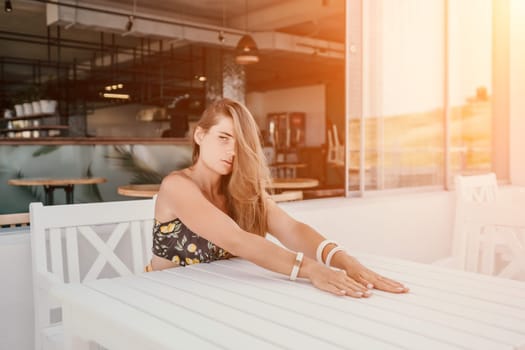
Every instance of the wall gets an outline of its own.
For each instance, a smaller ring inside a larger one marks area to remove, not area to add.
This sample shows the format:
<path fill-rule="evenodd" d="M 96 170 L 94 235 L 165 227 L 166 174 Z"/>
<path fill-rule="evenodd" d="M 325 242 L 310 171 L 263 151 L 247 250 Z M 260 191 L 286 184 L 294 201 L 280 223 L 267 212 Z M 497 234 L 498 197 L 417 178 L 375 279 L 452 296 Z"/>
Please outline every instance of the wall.
<path fill-rule="evenodd" d="M 430 263 L 450 254 L 451 244 L 453 209 L 453 193 L 440 191 L 402 195 L 393 195 L 389 197 L 365 198 L 331 198 L 296 202 L 282 203 L 281 207 L 294 217 L 309 224 L 328 238 L 336 240 L 350 251 L 362 251 L 370 253 L 402 258 L 425 263 Z"/>
<path fill-rule="evenodd" d="M 511 0 L 510 23 L 511 27 L 510 32 L 511 37 L 510 42 L 510 114 L 510 179 L 512 184 L 517 185 L 525 185 L 525 139 L 524 135 L 525 131 L 525 47 L 525 26 L 522 19 L 525 18 L 525 2 L 522 0 Z"/>
<path fill-rule="evenodd" d="M 247 94 L 246 99 L 247 106 L 257 120 L 260 127 L 266 129 L 266 114 L 276 112 L 306 112 L 306 129 L 305 142 L 306 146 L 319 146 L 325 142 L 325 117 L 326 113 L 325 104 L 325 89 L 324 85 L 313 85 L 309 86 L 277 90 L 273 90 L 262 93 L 259 92 Z"/>
<path fill-rule="evenodd" d="M 138 111 L 148 106 L 133 104 L 119 106 L 96 109 L 92 114 L 87 115 L 87 130 L 89 135 L 95 135 L 99 137 L 160 137 L 162 131 L 169 128 L 169 122 L 141 122 L 136 119 L 136 115 Z"/>
<path fill-rule="evenodd" d="M 430 262 L 448 255 L 450 251 L 453 194 L 441 191 L 421 194 L 399 195 L 390 197 L 355 199 L 334 198 L 313 200 L 281 204 L 281 206 L 293 216 L 313 226 L 330 238 L 338 241 L 352 251 L 361 251 L 409 259 L 421 262 Z M 0 280 L 2 284 L 0 291 L 0 349 L 31 350 L 33 337 L 31 259 L 29 233 L 15 235 L 0 235 Z"/>

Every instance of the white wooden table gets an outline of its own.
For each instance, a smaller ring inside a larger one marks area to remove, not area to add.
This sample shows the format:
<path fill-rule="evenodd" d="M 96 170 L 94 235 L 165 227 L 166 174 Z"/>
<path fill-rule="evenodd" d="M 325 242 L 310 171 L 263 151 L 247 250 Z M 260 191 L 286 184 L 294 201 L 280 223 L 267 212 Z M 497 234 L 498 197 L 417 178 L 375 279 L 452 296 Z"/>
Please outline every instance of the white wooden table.
<path fill-rule="evenodd" d="M 268 271 L 241 259 L 236 259 L 148 273 L 132 277 L 99 280 L 80 285 L 67 285 L 54 290 L 53 294 L 62 300 L 66 344 L 71 349 L 84 349 L 88 341 L 94 341 L 109 349 L 306 349 L 440 349 L 525 349 L 525 283 L 377 256 L 357 255 L 363 263 L 379 272 L 406 283 L 411 289 L 411 293 L 398 295 L 375 291 L 369 299 L 355 299 L 348 297 L 339 297 L 317 290 L 306 281 L 290 282 L 283 276 Z"/>

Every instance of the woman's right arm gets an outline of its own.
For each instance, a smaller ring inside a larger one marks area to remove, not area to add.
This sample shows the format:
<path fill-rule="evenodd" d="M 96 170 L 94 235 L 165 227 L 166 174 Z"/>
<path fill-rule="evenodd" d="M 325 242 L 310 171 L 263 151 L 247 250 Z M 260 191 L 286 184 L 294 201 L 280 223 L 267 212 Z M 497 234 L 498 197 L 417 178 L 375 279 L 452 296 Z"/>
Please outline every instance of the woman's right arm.
<path fill-rule="evenodd" d="M 190 180 L 180 175 L 174 174 L 166 177 L 162 183 L 157 200 L 157 210 L 167 214 L 171 217 L 177 217 L 192 231 L 197 233 L 204 238 L 235 255 L 250 261 L 262 267 L 289 276 L 295 261 L 296 254 L 279 246 L 260 236 L 248 232 L 241 229 L 234 220 L 220 210 L 207 200 L 198 187 Z M 298 276 L 310 279 L 315 286 L 338 295 L 367 296 L 366 289 L 356 286 L 354 281 L 347 277 L 343 271 L 335 271 L 324 266 L 309 258 L 305 257 L 301 265 Z"/>

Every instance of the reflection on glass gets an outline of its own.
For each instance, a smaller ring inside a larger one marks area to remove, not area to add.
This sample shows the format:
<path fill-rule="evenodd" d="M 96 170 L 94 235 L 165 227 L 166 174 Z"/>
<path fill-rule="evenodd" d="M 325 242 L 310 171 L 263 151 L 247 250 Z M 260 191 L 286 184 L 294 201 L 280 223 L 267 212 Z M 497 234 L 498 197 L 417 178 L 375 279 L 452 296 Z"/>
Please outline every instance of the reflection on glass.
<path fill-rule="evenodd" d="M 470 174 L 490 171 L 491 167 L 492 79 L 492 0 L 467 0 L 449 2 L 450 33 L 449 38 L 450 54 L 449 58 L 450 74 L 450 142 L 449 183 L 453 184 L 453 177 L 458 174 Z"/>
<path fill-rule="evenodd" d="M 364 20 L 364 46 L 365 64 L 363 70 L 363 92 L 364 146 L 364 172 L 365 190 L 380 190 L 405 187 L 436 185 L 442 182 L 444 137 L 443 130 L 444 54 L 444 12 L 442 0 L 433 0 L 425 1 L 425 7 L 416 1 L 405 0 L 400 2 L 381 2 L 381 6 L 368 4 L 367 16 Z M 357 189 L 359 182 L 359 137 L 361 125 L 360 118 L 349 122 L 350 168 L 350 189 Z"/>
<path fill-rule="evenodd" d="M 445 9 L 443 0 L 427 0 L 424 7 L 417 1 L 404 0 L 395 2 L 381 2 L 380 6 L 372 2 L 363 4 L 368 7 L 363 18 L 364 62 L 362 73 L 363 79 L 363 116 L 349 120 L 349 190 L 359 190 L 361 169 L 364 176 L 365 190 L 381 190 L 407 187 L 440 186 L 444 185 L 445 153 L 448 148 L 449 172 L 450 178 L 459 173 L 474 173 L 485 172 L 491 170 L 492 73 L 492 1 L 486 0 L 450 1 L 448 10 L 448 37 L 445 41 Z M 364 123 L 364 161 L 361 165 L 360 155 L 361 119 Z M 448 99 L 448 124 L 445 121 L 445 91 Z M 445 128 L 448 125 L 449 146 L 445 146 Z M 448 48 L 448 57 L 445 63 L 445 44 Z M 448 75 L 444 64 L 448 63 Z"/>

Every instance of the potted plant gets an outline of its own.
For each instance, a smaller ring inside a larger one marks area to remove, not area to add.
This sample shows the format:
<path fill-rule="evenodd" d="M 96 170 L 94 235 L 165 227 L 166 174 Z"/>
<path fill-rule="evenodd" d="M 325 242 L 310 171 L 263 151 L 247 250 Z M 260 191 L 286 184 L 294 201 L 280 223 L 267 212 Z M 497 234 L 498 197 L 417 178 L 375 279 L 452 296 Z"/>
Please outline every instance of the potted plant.
<path fill-rule="evenodd" d="M 25 100 L 25 94 L 19 91 L 13 98 L 14 107 L 15 111 L 17 117 L 24 116 L 25 116 L 23 105 L 23 104 Z"/>
<path fill-rule="evenodd" d="M 51 99 L 41 98 L 39 102 L 40 103 L 41 113 L 51 114 L 55 114 L 57 107 L 57 100 Z M 51 96 L 51 87 L 48 81 L 48 85 L 42 90 L 46 90 L 44 91 L 46 92 L 41 95 Z"/>

